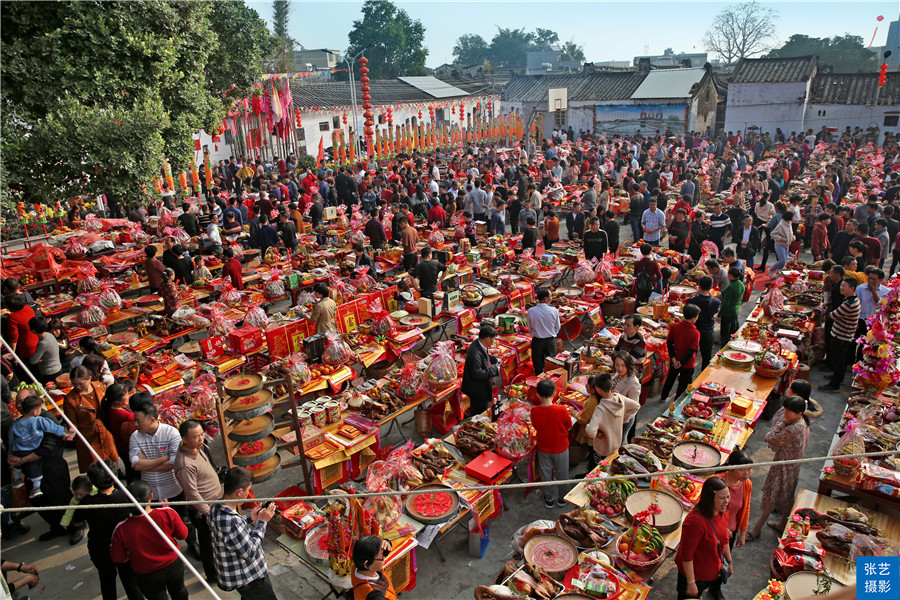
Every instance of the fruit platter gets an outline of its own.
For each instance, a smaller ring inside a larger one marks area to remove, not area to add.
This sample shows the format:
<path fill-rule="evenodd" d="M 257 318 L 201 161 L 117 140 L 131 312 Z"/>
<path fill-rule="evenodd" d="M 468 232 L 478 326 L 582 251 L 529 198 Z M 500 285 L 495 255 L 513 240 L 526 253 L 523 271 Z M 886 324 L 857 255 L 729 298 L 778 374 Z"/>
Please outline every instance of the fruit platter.
<path fill-rule="evenodd" d="M 480 305 L 485 297 L 479 286 L 472 284 L 461 286 L 460 293 L 461 299 L 464 305 L 471 307 L 475 307 Z"/>
<path fill-rule="evenodd" d="M 758 353 L 755 359 L 755 363 L 754 370 L 756 374 L 763 377 L 776 378 L 781 377 L 789 366 L 788 359 L 781 354 L 780 347 L 776 341 L 776 345 L 779 349 L 773 352 L 770 347 Z"/>
<path fill-rule="evenodd" d="M 636 571 L 647 571 L 666 558 L 666 552 L 665 543 L 659 530 L 648 523 L 644 523 L 639 526 L 630 528 L 618 538 L 617 547 L 619 555 L 617 559 Z"/>
<path fill-rule="evenodd" d="M 615 533 L 604 527 L 605 520 L 601 512 L 587 509 L 578 509 L 572 512 L 561 514 L 556 523 L 556 531 L 563 537 L 569 540 L 579 549 L 603 548 L 615 538 Z"/>
<path fill-rule="evenodd" d="M 681 434 L 683 427 L 679 421 L 669 417 L 660 417 L 648 428 L 652 431 L 655 429 L 667 433 L 675 435 Z"/>
<path fill-rule="evenodd" d="M 604 479 L 593 479 L 585 486 L 585 493 L 588 497 L 591 508 L 601 515 L 614 516 L 621 514 L 624 509 L 626 500 L 629 495 L 635 492 L 636 487 L 634 482 L 630 480 Z"/>

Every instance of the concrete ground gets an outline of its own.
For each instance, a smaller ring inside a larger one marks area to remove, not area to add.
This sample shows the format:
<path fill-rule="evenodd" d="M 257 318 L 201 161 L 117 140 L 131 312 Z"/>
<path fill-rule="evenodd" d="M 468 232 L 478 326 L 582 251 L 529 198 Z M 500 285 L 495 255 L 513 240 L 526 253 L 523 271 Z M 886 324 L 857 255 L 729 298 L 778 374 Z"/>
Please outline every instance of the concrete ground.
<path fill-rule="evenodd" d="M 471 600 L 476 585 L 492 583 L 495 575 L 510 557 L 512 535 L 519 527 L 538 519 L 555 519 L 564 509 L 547 510 L 539 493 L 523 498 L 523 491 L 516 490 L 503 494 L 506 512 L 490 523 L 490 542 L 484 558 L 478 559 L 467 556 L 468 533 L 463 525 L 453 531 L 440 543 L 447 562 L 442 562 L 435 548 L 417 551 L 417 588 L 401 595 L 409 599 Z M 49 542 L 39 542 L 36 537 L 47 530 L 47 525 L 34 514 L 23 521 L 32 528 L 28 534 L 2 543 L 2 560 L 34 562 L 41 571 L 41 583 L 29 596 L 43 600 L 93 600 L 99 598 L 99 582 L 87 555 L 85 541 L 73 547 L 65 536 Z M 769 561 L 777 541 L 776 532 L 764 527 L 761 538 L 733 551 L 736 562 L 735 573 L 724 589 L 725 596 L 731 600 L 750 600 L 763 588 L 770 577 Z M 329 588 L 292 554 L 268 539 L 265 545 L 275 589 L 279 598 L 318 599 L 328 594 Z M 819 368 L 812 368 L 813 397 L 824 407 L 824 414 L 811 423 L 812 432 L 806 456 L 825 456 L 847 398 L 846 393 L 824 393 L 816 390 L 826 382 Z M 650 598 L 675 598 L 676 573 L 672 559 L 666 561 L 657 574 Z M 757 462 L 771 460 L 773 453 L 763 441 L 770 424 L 761 419 L 745 450 Z M 258 497 L 274 495 L 298 481 L 301 476 L 299 469 L 288 469 L 277 478 L 254 488 Z M 639 430 L 665 411 L 666 406 L 651 397 L 639 413 Z M 799 488 L 816 490 L 820 464 L 805 464 L 801 469 Z M 753 476 L 754 489 L 751 528 L 759 512 L 760 498 L 765 472 L 758 469 Z M 211 597 L 192 576 L 186 581 L 192 598 Z M 416 443 L 422 441 L 410 424 L 403 428 L 405 435 Z M 751 300 L 743 306 L 741 317 L 746 318 L 760 292 L 755 291 Z M 403 443 L 398 434 L 393 432 L 382 444 Z M 217 591 L 220 598 L 237 599 L 239 594 Z M 585 464 L 572 470 L 572 476 L 582 475 L 588 468 Z M 74 478 L 76 474 L 74 450 L 68 456 Z M 630 227 L 622 226 L 623 241 L 630 235 Z M 213 453 L 221 453 L 221 445 L 213 444 Z M 190 559 L 197 569 L 203 570 L 198 561 Z"/>

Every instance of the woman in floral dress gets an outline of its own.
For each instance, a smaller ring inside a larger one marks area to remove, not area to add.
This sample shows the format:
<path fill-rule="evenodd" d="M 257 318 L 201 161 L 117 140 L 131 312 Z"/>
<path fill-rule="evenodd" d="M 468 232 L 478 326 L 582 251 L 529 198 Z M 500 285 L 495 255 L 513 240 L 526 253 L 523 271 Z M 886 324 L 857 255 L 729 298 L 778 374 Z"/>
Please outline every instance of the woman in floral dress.
<path fill-rule="evenodd" d="M 807 401 L 798 396 L 792 396 L 785 401 L 783 406 L 772 418 L 772 427 L 765 437 L 766 443 L 775 451 L 774 462 L 802 459 L 810 437 L 809 418 L 804 415 L 807 409 Z M 748 541 L 760 537 L 761 530 L 774 508 L 778 508 L 782 517 L 778 524 L 767 524 L 781 534 L 786 526 L 788 517 L 792 508 L 801 465 L 797 464 L 770 466 L 762 492 L 762 511 L 753 529 L 747 535 Z"/>

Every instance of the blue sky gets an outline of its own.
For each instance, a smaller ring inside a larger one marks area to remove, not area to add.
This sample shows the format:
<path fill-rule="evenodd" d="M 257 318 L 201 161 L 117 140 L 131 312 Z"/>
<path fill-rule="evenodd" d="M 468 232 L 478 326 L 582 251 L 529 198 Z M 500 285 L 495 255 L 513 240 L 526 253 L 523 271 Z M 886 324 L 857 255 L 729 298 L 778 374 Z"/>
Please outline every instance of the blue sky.
<path fill-rule="evenodd" d="M 559 2 L 518 0 L 507 2 L 491 2 L 464 0 L 451 3 L 423 1 L 395 2 L 426 27 L 425 44 L 429 51 L 426 66 L 433 67 L 452 60 L 452 51 L 456 38 L 467 33 L 479 34 L 489 42 L 499 26 L 533 30 L 537 27 L 552 29 L 559 34 L 561 41 L 573 40 L 584 47 L 587 61 L 628 60 L 640 54 L 660 54 L 669 46 L 676 52 L 704 51 L 702 40 L 703 34 L 715 16 L 726 5 L 721 2 L 647 2 L 639 0 L 628 2 Z M 872 2 L 820 1 L 811 2 L 762 2 L 779 11 L 777 38 L 781 43 L 796 33 L 824 37 L 848 33 L 861 36 L 868 45 L 878 25 L 874 46 L 884 45 L 889 22 L 898 18 L 898 1 Z M 329 48 L 345 50 L 353 21 L 360 18 L 362 2 L 334 1 L 330 2 L 293 2 L 290 23 L 291 35 L 307 48 Z M 250 5 L 271 25 L 271 2 L 249 1 Z M 879 23 L 876 19 L 880 14 L 886 18 Z"/>

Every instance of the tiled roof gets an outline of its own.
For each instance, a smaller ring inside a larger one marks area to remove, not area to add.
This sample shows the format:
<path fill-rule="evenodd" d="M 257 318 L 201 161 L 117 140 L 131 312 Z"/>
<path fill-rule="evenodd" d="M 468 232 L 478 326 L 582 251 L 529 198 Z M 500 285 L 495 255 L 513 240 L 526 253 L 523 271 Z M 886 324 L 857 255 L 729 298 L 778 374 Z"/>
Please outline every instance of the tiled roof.
<path fill-rule="evenodd" d="M 337 82 L 305 83 L 300 80 L 294 80 L 290 83 L 295 107 L 320 107 L 347 106 L 352 104 L 349 81 Z M 371 105 L 376 106 L 387 104 L 398 104 L 410 102 L 427 102 L 436 99 L 431 94 L 399 80 L 371 80 L 370 84 Z M 356 80 L 356 93 L 357 101 L 361 106 L 362 102 L 361 83 Z"/>
<path fill-rule="evenodd" d="M 813 81 L 810 94 L 809 103 L 814 104 L 870 105 L 889 106 L 900 106 L 900 73 L 894 72 L 888 72 L 886 85 L 879 89 L 877 82 L 877 73 L 837 74 L 818 74 Z"/>
<path fill-rule="evenodd" d="M 627 71 L 616 72 L 584 73 L 568 75 L 543 75 L 517 76 L 511 79 L 502 92 L 501 99 L 505 101 L 528 102 L 541 102 L 547 100 L 549 88 L 568 88 L 567 102 L 628 100 L 647 76 L 647 72 Z"/>
<path fill-rule="evenodd" d="M 815 56 L 804 56 L 806 57 L 781 58 L 742 59 L 731 76 L 730 83 L 779 83 L 807 81 L 812 75 L 819 59 Z"/>
<path fill-rule="evenodd" d="M 701 81 L 706 71 L 702 68 L 661 69 L 651 71 L 633 94 L 631 99 L 658 99 L 677 98 L 681 99 L 690 97 L 693 86 Z"/>

